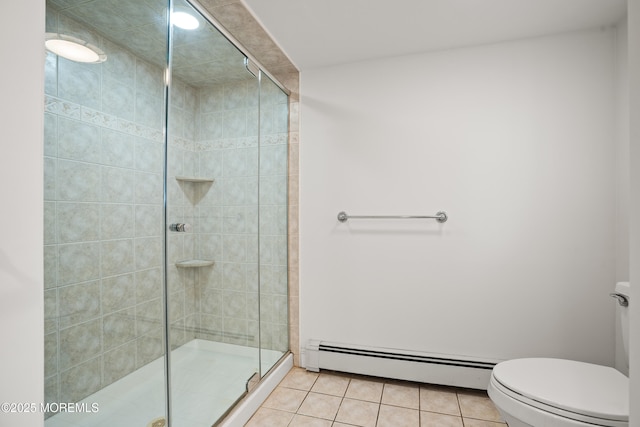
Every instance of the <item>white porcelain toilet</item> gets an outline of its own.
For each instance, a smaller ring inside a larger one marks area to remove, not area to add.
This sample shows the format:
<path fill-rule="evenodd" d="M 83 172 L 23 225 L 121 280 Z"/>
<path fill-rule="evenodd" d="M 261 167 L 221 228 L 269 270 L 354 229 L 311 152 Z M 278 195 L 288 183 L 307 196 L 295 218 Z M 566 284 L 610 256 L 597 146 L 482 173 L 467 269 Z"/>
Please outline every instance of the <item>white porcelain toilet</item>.
<path fill-rule="evenodd" d="M 569 360 L 546 358 L 525 358 L 501 362 L 494 367 L 488 389 L 489 396 L 494 403 L 509 427 L 579 427 L 607 426 L 612 427 L 627 427 L 629 414 L 629 379 L 614 368 Z M 617 284 L 613 296 L 617 298 L 621 306 L 619 312 L 625 351 L 628 359 L 628 315 L 629 283 L 622 282 Z"/>

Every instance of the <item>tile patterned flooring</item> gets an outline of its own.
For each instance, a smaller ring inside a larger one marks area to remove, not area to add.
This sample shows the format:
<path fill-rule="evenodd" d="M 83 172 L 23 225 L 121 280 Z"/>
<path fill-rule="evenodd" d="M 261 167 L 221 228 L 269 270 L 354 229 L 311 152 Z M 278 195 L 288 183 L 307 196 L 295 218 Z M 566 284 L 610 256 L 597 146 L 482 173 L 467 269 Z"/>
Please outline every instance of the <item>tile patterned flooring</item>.
<path fill-rule="evenodd" d="M 486 392 L 452 387 L 445 387 L 331 372 L 312 373 L 300 368 L 293 368 L 249 421 L 245 427 L 463 427 L 507 427 Z"/>

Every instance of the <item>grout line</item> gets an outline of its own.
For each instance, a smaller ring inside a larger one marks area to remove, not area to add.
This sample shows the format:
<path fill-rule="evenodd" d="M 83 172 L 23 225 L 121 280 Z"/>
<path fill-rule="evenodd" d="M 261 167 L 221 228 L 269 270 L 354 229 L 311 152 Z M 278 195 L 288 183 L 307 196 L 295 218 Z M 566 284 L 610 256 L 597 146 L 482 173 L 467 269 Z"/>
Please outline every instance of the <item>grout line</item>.
<path fill-rule="evenodd" d="M 456 401 L 458 405 L 458 410 L 460 414 L 460 415 L 463 419 L 463 426 L 464 424 L 464 419 L 460 402 L 459 395 L 458 391 L 455 392 L 456 397 Z"/>

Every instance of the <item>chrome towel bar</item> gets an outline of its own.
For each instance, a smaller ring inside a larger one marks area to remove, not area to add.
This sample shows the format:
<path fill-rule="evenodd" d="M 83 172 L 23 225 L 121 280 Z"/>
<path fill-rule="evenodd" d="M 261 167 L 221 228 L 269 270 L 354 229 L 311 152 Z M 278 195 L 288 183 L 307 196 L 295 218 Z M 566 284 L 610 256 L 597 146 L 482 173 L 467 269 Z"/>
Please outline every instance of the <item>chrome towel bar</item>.
<path fill-rule="evenodd" d="M 350 219 L 436 219 L 440 223 L 445 223 L 448 219 L 446 212 L 442 211 L 437 212 L 435 216 L 400 216 L 396 215 L 390 216 L 361 216 L 349 215 L 343 211 L 338 213 L 337 218 L 340 222 L 345 222 Z"/>

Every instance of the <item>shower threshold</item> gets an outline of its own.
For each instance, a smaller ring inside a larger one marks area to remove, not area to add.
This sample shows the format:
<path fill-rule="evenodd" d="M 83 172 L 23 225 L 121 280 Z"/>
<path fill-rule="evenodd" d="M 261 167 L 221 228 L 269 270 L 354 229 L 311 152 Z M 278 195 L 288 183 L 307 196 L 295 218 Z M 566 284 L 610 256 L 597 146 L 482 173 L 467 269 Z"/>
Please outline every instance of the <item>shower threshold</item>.
<path fill-rule="evenodd" d="M 172 351 L 171 357 L 172 427 L 209 427 L 228 411 L 228 410 L 246 390 L 246 380 L 255 373 L 257 365 L 257 349 L 248 347 L 196 339 Z M 99 410 L 92 412 L 65 412 L 57 414 L 45 420 L 45 427 L 77 427 L 148 426 L 151 421 L 164 417 L 165 400 L 164 357 L 148 364 L 82 400 L 89 407 L 97 402 Z M 274 365 L 285 353 L 271 350 L 262 350 L 263 372 Z"/>

